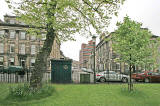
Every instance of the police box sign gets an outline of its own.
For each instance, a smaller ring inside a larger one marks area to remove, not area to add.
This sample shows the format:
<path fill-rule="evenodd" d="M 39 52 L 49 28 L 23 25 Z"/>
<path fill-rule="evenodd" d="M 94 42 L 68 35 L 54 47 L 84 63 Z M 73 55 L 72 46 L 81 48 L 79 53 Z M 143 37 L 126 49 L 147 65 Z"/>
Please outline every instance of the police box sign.
<path fill-rule="evenodd" d="M 66 70 L 69 68 L 67 67 L 69 66 L 65 65 L 62 67 Z"/>

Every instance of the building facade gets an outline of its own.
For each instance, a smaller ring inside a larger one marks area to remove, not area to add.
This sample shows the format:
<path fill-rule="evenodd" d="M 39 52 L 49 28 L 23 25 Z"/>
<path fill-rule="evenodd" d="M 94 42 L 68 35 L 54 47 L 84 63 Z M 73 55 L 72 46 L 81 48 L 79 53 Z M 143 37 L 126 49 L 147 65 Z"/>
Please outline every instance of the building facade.
<path fill-rule="evenodd" d="M 79 61 L 73 60 L 72 63 L 72 70 L 79 70 Z"/>
<path fill-rule="evenodd" d="M 111 34 L 107 36 L 104 34 L 103 33 L 100 37 L 100 41 L 96 46 L 95 61 L 96 69 L 97 72 L 106 71 L 106 70 L 113 71 L 120 73 L 127 73 L 129 69 L 128 65 L 123 63 L 116 62 L 115 59 L 119 57 L 113 50 L 112 47 L 112 42 L 110 36 L 112 33 Z M 91 56 L 90 54 L 89 64 L 89 68 L 93 69 L 94 65 L 93 66 L 94 58 L 92 54 Z M 93 54 L 93 50 L 92 53 Z"/>
<path fill-rule="evenodd" d="M 79 55 L 79 68 L 89 68 L 89 59 L 92 51 L 94 47 L 94 43 L 91 39 L 88 43 L 89 44 L 84 44 L 84 42 L 81 46 L 81 49 Z"/>
<path fill-rule="evenodd" d="M 42 32 L 42 37 L 37 38 L 39 37 L 31 35 L 30 35 L 24 30 L 29 27 L 23 23 L 16 20 L 16 16 L 11 16 L 5 15 L 4 18 L 4 22 L 1 22 L 0 25 L 0 66 L 8 67 L 12 65 L 19 66 L 21 66 L 29 69 L 30 68 L 34 67 L 35 59 L 38 52 L 43 46 L 43 44 L 46 38 L 45 35 L 45 30 L 43 34 Z M 50 58 L 54 58 L 57 59 L 61 58 L 60 51 L 60 42 L 57 37 L 56 37 L 53 43 L 52 51 L 49 58 L 48 59 L 48 71 L 50 68 Z"/>
<path fill-rule="evenodd" d="M 111 35 L 105 36 L 104 34 L 100 36 L 100 41 L 96 46 L 96 57 L 95 55 L 96 61 L 95 60 L 96 64 L 96 71 L 99 72 L 108 70 L 110 71 L 114 71 L 120 73 L 129 74 L 129 65 L 127 63 L 121 62 L 116 62 L 117 58 L 119 58 L 118 54 L 115 53 L 112 48 L 112 41 L 110 37 L 111 37 L 112 33 L 109 34 Z M 148 70 L 147 68 L 147 64 L 144 65 L 146 66 L 133 66 L 133 71 L 136 72 L 142 71 L 144 70 Z M 93 52 L 92 50 L 89 60 L 89 68 L 92 69 L 93 69 L 93 66 L 94 58 L 92 54 L 93 54 Z M 158 65 L 158 67 L 160 66 L 159 63 L 160 59 L 159 59 L 160 57 L 158 56 L 154 57 L 151 58 L 157 58 L 156 62 L 154 63 Z M 151 40 L 155 40 L 155 42 L 158 37 L 158 36 L 153 35 L 151 39 Z M 150 71 L 156 71 L 160 69 L 160 68 L 155 68 L 150 69 Z M 159 54 L 160 52 L 160 47 L 159 49 Z M 151 65 L 155 66 L 152 64 L 151 64 Z M 151 67 L 150 65 L 149 67 Z"/>

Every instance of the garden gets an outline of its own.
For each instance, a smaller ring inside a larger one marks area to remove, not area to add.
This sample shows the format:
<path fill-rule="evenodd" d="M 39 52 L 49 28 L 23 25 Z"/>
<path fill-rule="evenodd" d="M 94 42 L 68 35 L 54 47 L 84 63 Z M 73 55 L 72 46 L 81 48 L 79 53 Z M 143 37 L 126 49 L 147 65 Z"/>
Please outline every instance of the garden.
<path fill-rule="evenodd" d="M 47 92 L 45 91 L 49 88 L 45 87 L 47 88 L 44 87 L 44 93 L 43 91 L 38 95 L 34 95 L 29 98 L 23 97 L 20 98 L 16 97 L 10 97 L 9 94 L 10 89 L 14 87 L 18 88 L 17 86 L 21 85 L 19 84 L 9 84 L 1 83 L 0 90 L 0 106 L 51 106 L 159 106 L 160 104 L 160 100 L 159 102 L 160 95 L 159 91 L 160 85 L 158 84 L 135 84 L 134 86 L 134 90 L 131 92 L 128 91 L 128 85 L 126 84 L 52 84 L 46 85 L 52 88 Z"/>

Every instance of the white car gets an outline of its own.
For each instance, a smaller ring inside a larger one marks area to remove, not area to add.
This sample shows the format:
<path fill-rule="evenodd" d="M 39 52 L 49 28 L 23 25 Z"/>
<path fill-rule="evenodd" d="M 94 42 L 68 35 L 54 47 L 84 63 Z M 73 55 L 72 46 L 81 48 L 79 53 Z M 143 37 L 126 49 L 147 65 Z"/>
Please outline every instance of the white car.
<path fill-rule="evenodd" d="M 125 83 L 128 82 L 129 78 L 129 76 L 123 74 L 119 74 L 113 71 L 102 71 L 104 72 L 97 73 L 96 76 L 96 80 L 101 82 L 112 81 L 121 81 Z"/>

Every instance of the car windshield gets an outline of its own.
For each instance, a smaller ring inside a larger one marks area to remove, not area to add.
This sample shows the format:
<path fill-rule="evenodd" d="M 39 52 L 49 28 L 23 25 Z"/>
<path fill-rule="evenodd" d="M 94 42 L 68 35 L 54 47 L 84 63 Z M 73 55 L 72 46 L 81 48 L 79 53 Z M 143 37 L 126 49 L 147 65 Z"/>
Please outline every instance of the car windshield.
<path fill-rule="evenodd" d="M 115 73 L 117 72 L 111 71 L 105 71 L 100 73 L 107 74 L 109 73 L 108 72 L 110 73 L 108 74 L 117 74 Z"/>
<path fill-rule="evenodd" d="M 104 72 L 99 72 L 102 74 L 106 74 L 106 71 L 102 71 Z"/>

